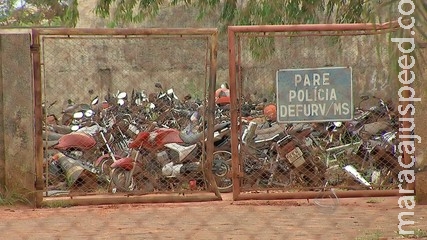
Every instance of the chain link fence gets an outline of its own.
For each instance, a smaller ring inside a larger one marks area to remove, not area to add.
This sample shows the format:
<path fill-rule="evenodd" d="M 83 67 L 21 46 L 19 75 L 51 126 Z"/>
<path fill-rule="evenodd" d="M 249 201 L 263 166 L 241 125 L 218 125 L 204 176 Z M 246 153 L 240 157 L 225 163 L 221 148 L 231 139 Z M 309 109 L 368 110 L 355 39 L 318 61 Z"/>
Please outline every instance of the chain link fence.
<path fill-rule="evenodd" d="M 398 174 L 401 169 L 398 160 L 398 104 L 397 85 L 392 68 L 392 53 L 389 48 L 388 40 L 396 31 L 388 26 L 381 29 L 368 29 L 361 24 L 360 28 L 326 29 L 316 26 L 311 29 L 298 29 L 294 26 L 288 29 L 272 26 L 232 27 L 229 33 L 231 90 L 235 89 L 235 107 L 234 124 L 239 127 L 235 141 L 237 148 L 233 148 L 237 153 L 233 160 L 234 170 L 239 172 L 235 175 L 236 189 L 235 198 L 273 198 L 270 193 L 287 193 L 281 197 L 301 198 L 327 195 L 337 197 L 333 191 L 359 190 L 365 195 L 378 194 L 378 190 L 396 190 L 399 183 Z M 351 78 L 335 74 L 340 69 L 350 72 Z M 295 74 L 283 77 L 282 72 L 290 71 Z M 350 85 L 346 85 L 345 79 L 351 79 Z M 345 112 L 351 117 L 345 119 Z M 256 197 L 249 193 L 258 193 Z M 350 92 L 343 96 L 342 92 Z"/>
<path fill-rule="evenodd" d="M 213 160 L 206 157 L 212 139 L 206 134 L 212 122 L 206 115 L 210 111 L 208 89 L 215 84 L 217 34 L 215 29 L 171 30 L 163 29 L 134 33 L 80 32 L 54 31 L 40 33 L 43 121 L 43 178 L 46 196 L 124 194 L 138 195 L 171 193 L 204 192 L 231 191 L 230 162 L 231 154 L 227 148 L 217 151 L 222 146 L 227 145 L 229 137 L 229 123 L 225 122 L 215 127 L 216 134 L 214 139 Z"/>

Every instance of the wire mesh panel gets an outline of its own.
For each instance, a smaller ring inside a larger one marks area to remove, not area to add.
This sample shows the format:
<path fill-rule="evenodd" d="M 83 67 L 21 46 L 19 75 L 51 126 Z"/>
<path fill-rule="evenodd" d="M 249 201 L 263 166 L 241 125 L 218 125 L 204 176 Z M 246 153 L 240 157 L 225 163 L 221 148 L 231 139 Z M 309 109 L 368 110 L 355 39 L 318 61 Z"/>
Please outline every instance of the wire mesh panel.
<path fill-rule="evenodd" d="M 186 31 L 148 30 L 138 34 L 92 32 L 68 34 L 62 32 L 40 35 L 41 48 L 44 151 L 44 180 L 46 195 L 111 194 L 146 194 L 175 192 L 183 195 L 188 191 L 198 192 L 208 190 L 208 179 L 214 178 L 222 190 L 230 189 L 231 181 L 225 179 L 229 175 L 231 155 L 229 151 L 214 152 L 214 161 L 206 161 L 207 141 L 213 141 L 205 134 L 212 123 L 208 117 L 208 87 L 214 85 L 216 48 L 216 30 L 190 30 Z M 229 136 L 229 122 L 216 127 L 215 146 L 226 144 Z"/>
<path fill-rule="evenodd" d="M 272 26 L 237 27 L 229 28 L 231 92 L 235 94 L 236 115 L 232 115 L 238 128 L 235 147 L 236 155 L 233 159 L 233 164 L 239 165 L 233 169 L 239 172 L 235 175 L 237 199 L 247 193 L 288 193 L 312 191 L 311 197 L 331 189 L 346 190 L 386 190 L 397 189 L 399 183 L 398 174 L 401 168 L 398 162 L 397 135 L 399 129 L 397 107 L 398 103 L 397 84 L 394 80 L 396 73 L 392 71 L 392 52 L 388 47 L 389 37 L 395 33 L 392 29 L 378 30 L 359 29 L 353 25 L 353 30 L 339 31 L 333 28 L 326 30 L 317 29 L 296 31 L 276 28 Z M 342 69 L 349 70 L 351 82 L 347 85 L 343 84 L 343 79 L 349 76 L 333 74 L 333 71 Z M 282 71 L 294 72 L 291 77 L 281 78 Z M 330 194 L 336 196 L 334 190 Z"/>

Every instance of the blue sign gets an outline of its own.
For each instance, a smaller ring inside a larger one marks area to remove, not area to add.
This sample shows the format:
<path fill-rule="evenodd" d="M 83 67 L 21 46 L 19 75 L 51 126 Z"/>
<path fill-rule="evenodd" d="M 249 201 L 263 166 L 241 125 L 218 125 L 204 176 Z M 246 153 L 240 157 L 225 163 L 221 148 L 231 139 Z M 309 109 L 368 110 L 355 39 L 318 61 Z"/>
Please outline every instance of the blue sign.
<path fill-rule="evenodd" d="M 277 122 L 282 123 L 309 122 L 342 121 L 347 121 L 353 118 L 352 69 L 349 67 L 332 67 L 330 68 L 290 69 L 278 70 L 276 75 L 277 109 Z"/>

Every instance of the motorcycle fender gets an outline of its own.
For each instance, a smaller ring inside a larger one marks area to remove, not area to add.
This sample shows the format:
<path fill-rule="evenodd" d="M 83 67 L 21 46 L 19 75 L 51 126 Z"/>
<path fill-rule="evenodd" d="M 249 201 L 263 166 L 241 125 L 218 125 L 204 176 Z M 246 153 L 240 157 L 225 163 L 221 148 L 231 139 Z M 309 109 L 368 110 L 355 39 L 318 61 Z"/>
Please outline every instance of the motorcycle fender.
<path fill-rule="evenodd" d="M 107 158 L 111 158 L 110 154 L 105 154 L 101 156 L 95 161 L 95 165 L 96 167 L 99 166 L 99 165 L 103 160 Z M 115 158 L 117 159 L 121 159 L 122 157 L 118 155 L 114 155 Z"/>
<path fill-rule="evenodd" d="M 295 141 L 291 141 L 283 145 L 277 146 L 277 151 L 280 156 L 285 157 L 287 153 L 288 153 L 293 150 L 296 146 L 294 142 Z"/>
<path fill-rule="evenodd" d="M 129 171 L 133 168 L 134 165 L 133 164 L 134 160 L 132 158 L 126 157 L 127 158 L 122 158 L 118 160 L 111 165 L 111 168 L 122 168 Z"/>
<path fill-rule="evenodd" d="M 311 129 L 305 129 L 295 135 L 297 138 L 301 140 L 307 137 L 308 136 L 309 136 L 312 131 Z"/>

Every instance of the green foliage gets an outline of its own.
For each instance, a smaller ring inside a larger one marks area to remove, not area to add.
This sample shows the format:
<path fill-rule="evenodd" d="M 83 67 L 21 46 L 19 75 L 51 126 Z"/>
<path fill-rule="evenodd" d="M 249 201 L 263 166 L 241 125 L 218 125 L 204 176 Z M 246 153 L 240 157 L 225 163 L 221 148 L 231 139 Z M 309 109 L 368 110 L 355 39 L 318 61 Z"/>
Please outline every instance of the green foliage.
<path fill-rule="evenodd" d="M 144 20 L 148 17 L 152 17 L 157 16 L 161 6 L 165 4 L 163 0 L 127 0 L 129 1 L 121 0 L 100 0 L 95 8 L 95 13 L 99 16 L 103 18 L 109 17 L 111 12 L 112 12 L 111 8 L 112 4 L 115 8 L 112 15 L 114 20 L 118 23 L 131 23 L 140 22 Z M 182 2 L 180 1 L 171 1 L 174 2 Z"/>
<path fill-rule="evenodd" d="M 243 1 L 233 0 L 172 0 L 168 1 L 162 0 L 100 0 L 96 7 L 96 13 L 103 18 L 109 17 L 111 13 L 114 20 L 123 23 L 139 22 L 148 17 L 156 16 L 161 6 L 171 6 L 182 5 L 190 7 L 196 7 L 199 11 L 199 19 L 211 14 L 215 14 L 219 12 L 219 22 L 220 26 L 226 26 L 232 24 L 243 25 L 278 24 L 313 23 L 327 23 L 331 22 L 342 23 L 352 23 L 357 22 L 376 21 L 380 18 L 377 17 L 379 11 L 383 11 L 380 7 L 382 1 L 378 0 L 365 1 L 363 0 L 332 0 L 328 1 L 320 0 L 250 0 Z M 111 7 L 115 8 L 114 12 Z"/>
<path fill-rule="evenodd" d="M 261 60 L 265 60 L 275 52 L 274 37 L 255 37 L 249 39 L 249 43 L 252 56 L 256 59 Z"/>
<path fill-rule="evenodd" d="M 356 240 L 379 240 L 381 238 L 382 234 L 380 231 L 375 231 L 371 233 L 366 233 L 362 236 L 356 237 Z"/>
<path fill-rule="evenodd" d="M 19 193 L 9 191 L 6 189 L 4 193 L 0 192 L 0 206 L 12 205 L 19 204 L 29 204 L 29 200 L 22 195 L 23 194 L 17 194 Z"/>
<path fill-rule="evenodd" d="M 47 208 L 67 208 L 72 206 L 72 205 L 69 201 L 61 200 L 54 200 L 50 201 L 45 201 L 42 203 L 42 207 Z"/>
<path fill-rule="evenodd" d="M 199 13 L 197 18 L 201 19 L 208 16 L 213 16 L 218 18 L 218 27 L 223 33 L 229 25 L 264 25 L 287 24 L 344 23 L 380 23 L 395 20 L 401 15 L 398 11 L 398 1 L 392 0 L 330 0 L 328 1 L 320 0 L 210 0 L 99 0 L 95 10 L 96 14 L 103 18 L 110 18 L 111 21 L 108 27 L 114 27 L 121 26 L 127 23 L 137 23 L 149 18 L 155 17 L 159 12 L 161 7 L 176 6 L 184 6 L 197 9 Z M 253 57 L 264 59 L 268 55 L 274 52 L 274 42 L 270 39 L 264 40 L 258 39 L 251 40 L 251 48 L 253 52 Z M 413 15 L 418 23 L 415 27 L 416 30 L 426 37 L 427 32 L 422 28 L 427 22 L 427 18 L 426 9 L 427 1 L 413 1 L 416 5 L 415 11 Z M 262 46 L 266 52 L 259 49 Z"/>
<path fill-rule="evenodd" d="M 407 239 L 425 239 L 427 236 L 427 230 L 419 229 L 414 229 L 416 230 L 411 230 L 414 231 L 414 234 L 400 234 L 397 232 L 398 233 L 400 237 Z M 409 229 L 405 231 L 411 231 L 410 229 Z"/>
<path fill-rule="evenodd" d="M 78 6 L 78 1 L 76 0 L 71 0 L 70 3 L 70 5 L 65 9 L 65 13 L 63 16 L 63 24 L 68 27 L 72 27 L 76 26 L 79 17 Z"/>
<path fill-rule="evenodd" d="M 19 0 L 7 0 L 6 4 L 0 5 L 0 26 L 20 27 L 39 26 L 75 26 L 78 18 L 77 5 L 77 0 L 71 1 L 69 6 L 69 1 L 61 0 L 27 0 L 23 1 Z M 68 7 L 71 6 L 71 9 Z"/>

